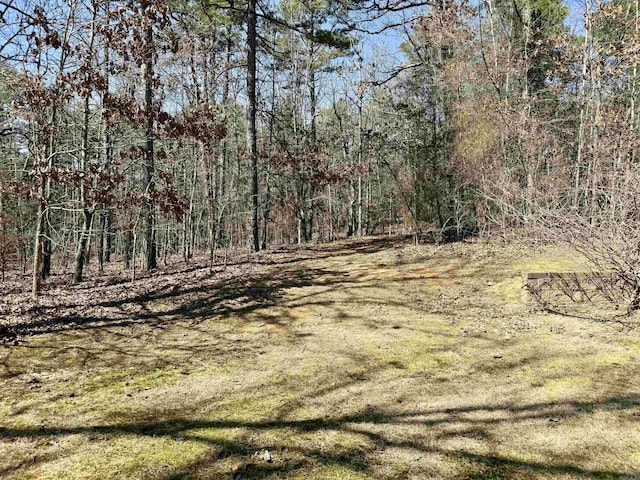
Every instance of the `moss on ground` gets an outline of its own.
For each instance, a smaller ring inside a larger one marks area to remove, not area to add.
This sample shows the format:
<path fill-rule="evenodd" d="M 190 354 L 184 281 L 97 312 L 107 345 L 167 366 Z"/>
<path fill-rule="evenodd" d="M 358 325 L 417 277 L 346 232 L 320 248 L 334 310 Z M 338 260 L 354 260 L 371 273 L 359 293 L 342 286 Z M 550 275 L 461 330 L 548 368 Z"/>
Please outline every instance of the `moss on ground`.
<path fill-rule="evenodd" d="M 36 478 L 44 480 L 73 479 L 84 480 L 100 478 L 106 480 L 138 477 L 142 471 L 147 478 L 162 478 L 177 468 L 187 466 L 203 458 L 210 448 L 198 441 L 179 441 L 164 437 L 137 436 L 134 431 L 129 436 L 116 436 L 93 445 L 79 445 L 74 453 L 68 452 L 68 456 L 51 461 L 40 467 L 34 467 L 15 478 Z"/>
<path fill-rule="evenodd" d="M 507 303 L 516 304 L 521 303 L 523 288 L 522 281 L 518 278 L 509 278 L 494 285 L 490 286 L 490 290 L 496 294 L 499 299 Z"/>

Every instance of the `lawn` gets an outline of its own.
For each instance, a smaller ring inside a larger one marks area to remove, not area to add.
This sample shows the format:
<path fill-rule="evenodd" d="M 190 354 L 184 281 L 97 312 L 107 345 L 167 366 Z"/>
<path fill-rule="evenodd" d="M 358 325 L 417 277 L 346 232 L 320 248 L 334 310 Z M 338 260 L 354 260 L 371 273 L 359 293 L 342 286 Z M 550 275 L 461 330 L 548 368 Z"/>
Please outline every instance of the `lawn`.
<path fill-rule="evenodd" d="M 16 289 L 4 289 L 0 310 L 0 477 L 15 479 L 450 479 L 640 479 L 640 318 L 616 316 L 615 305 L 561 304 L 553 314 L 521 300 L 520 271 L 572 271 L 581 261 L 562 249 L 480 242 L 416 246 L 401 239 L 380 237 L 235 257 L 228 266 L 211 270 L 197 262 L 173 266 L 130 283 L 125 272 L 114 272 L 93 283 L 74 287 L 52 281 L 37 308 L 30 305 Z"/>

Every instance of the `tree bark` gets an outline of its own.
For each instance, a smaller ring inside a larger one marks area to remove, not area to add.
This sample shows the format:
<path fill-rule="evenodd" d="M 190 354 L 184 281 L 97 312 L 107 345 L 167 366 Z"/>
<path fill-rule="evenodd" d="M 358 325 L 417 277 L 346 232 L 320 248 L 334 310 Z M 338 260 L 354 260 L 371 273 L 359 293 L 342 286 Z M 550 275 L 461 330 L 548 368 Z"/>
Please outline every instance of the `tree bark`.
<path fill-rule="evenodd" d="M 76 254 L 75 265 L 75 269 L 72 283 L 77 284 L 81 282 L 83 278 L 83 270 L 87 252 L 87 246 L 89 242 L 91 225 L 93 217 L 93 208 L 87 204 L 87 175 L 88 159 L 89 113 L 90 115 L 89 97 L 87 96 L 84 101 L 83 122 L 82 152 L 81 161 L 81 169 L 85 174 L 80 186 L 80 200 L 82 205 L 83 221 L 81 235 Z M 95 16 L 93 22 L 95 25 Z"/>
<path fill-rule="evenodd" d="M 114 143 L 113 131 L 111 121 L 108 117 L 106 108 L 110 94 L 109 85 L 111 70 L 110 50 L 108 46 L 105 46 L 105 69 L 104 78 L 107 86 L 103 96 L 103 113 L 105 144 L 105 170 L 110 174 L 113 165 Z M 101 230 L 103 237 L 101 240 L 101 247 L 103 252 L 102 261 L 109 263 L 111 260 L 111 255 L 113 231 L 112 232 L 113 222 L 113 212 L 108 204 L 102 206 L 107 209 L 102 215 Z M 108 16 L 110 13 L 110 2 L 107 0 L 105 8 Z"/>
<path fill-rule="evenodd" d="M 41 278 L 40 270 L 42 263 L 42 250 L 41 245 L 43 229 L 44 209 L 42 205 L 40 205 L 38 213 L 36 231 L 35 235 L 34 250 L 33 275 L 32 278 L 32 296 L 35 301 L 37 301 L 38 294 L 40 290 Z"/>
<path fill-rule="evenodd" d="M 258 163 L 257 140 L 256 113 L 257 113 L 256 90 L 256 78 L 257 68 L 256 64 L 257 46 L 257 25 L 256 0 L 248 0 L 248 35 L 247 40 L 248 44 L 247 67 L 248 119 L 248 131 L 251 160 L 252 180 L 252 247 L 255 252 L 260 251 L 259 234 L 259 213 L 258 190 Z"/>
<path fill-rule="evenodd" d="M 1 278 L 3 282 L 5 281 L 6 257 L 7 254 L 6 249 L 6 240 L 5 217 L 4 194 L 0 189 L 0 260 Z"/>
<path fill-rule="evenodd" d="M 143 76 L 145 84 L 146 143 L 145 148 L 144 181 L 144 188 L 146 196 L 144 207 L 145 261 L 144 268 L 148 271 L 157 268 L 157 251 L 155 233 L 155 203 L 153 198 L 155 190 L 154 136 L 153 93 L 153 28 L 150 21 L 145 31 L 145 57 L 143 67 Z M 147 14 L 148 5 L 146 1 L 142 2 L 142 17 Z"/>

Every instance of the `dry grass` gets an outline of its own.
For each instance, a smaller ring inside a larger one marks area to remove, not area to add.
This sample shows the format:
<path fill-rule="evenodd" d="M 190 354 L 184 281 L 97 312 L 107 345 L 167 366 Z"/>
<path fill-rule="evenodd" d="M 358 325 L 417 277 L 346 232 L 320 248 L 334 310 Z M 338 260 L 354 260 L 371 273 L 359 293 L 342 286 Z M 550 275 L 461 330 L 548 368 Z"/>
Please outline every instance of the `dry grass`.
<path fill-rule="evenodd" d="M 616 479 L 640 474 L 640 332 L 631 318 L 623 323 L 571 314 L 546 314 L 520 302 L 519 269 L 570 270 L 576 261 L 564 252 L 480 243 L 414 247 L 395 240 L 374 239 L 258 255 L 255 267 L 233 267 L 213 275 L 196 267 L 108 290 L 106 298 L 83 310 L 82 289 L 44 299 L 44 307 L 10 323 L 20 340 L 0 348 L 0 477 L 19 479 L 184 479 L 269 478 L 300 479 L 550 479 Z M 273 455 L 271 463 L 262 459 L 265 448 Z"/>

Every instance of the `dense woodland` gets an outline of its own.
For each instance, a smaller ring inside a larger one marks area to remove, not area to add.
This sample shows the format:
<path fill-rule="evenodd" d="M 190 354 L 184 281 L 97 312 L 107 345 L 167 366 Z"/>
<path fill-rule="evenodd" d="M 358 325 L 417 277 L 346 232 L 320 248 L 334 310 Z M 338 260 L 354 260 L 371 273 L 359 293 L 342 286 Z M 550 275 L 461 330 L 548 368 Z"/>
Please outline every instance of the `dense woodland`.
<path fill-rule="evenodd" d="M 109 262 L 123 262 L 126 268 L 151 270 L 177 254 L 188 260 L 197 252 L 207 252 L 212 265 L 226 248 L 268 249 L 272 246 L 382 233 L 411 232 L 439 240 L 458 239 L 471 234 L 509 234 L 566 242 L 619 272 L 627 287 L 629 304 L 640 304 L 640 217 L 639 114 L 640 8 L 637 1 L 586 2 L 572 21 L 569 6 L 557 0 L 420 1 L 416 0 L 283 0 L 276 2 L 249 0 L 60 0 L 0 0 L 0 265 L 2 276 L 11 271 L 32 272 L 34 297 L 52 271 L 73 271 L 72 283 L 86 280 L 86 262 L 95 262 L 101 272 Z"/>

